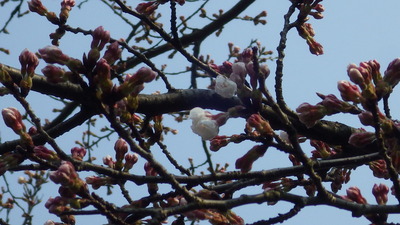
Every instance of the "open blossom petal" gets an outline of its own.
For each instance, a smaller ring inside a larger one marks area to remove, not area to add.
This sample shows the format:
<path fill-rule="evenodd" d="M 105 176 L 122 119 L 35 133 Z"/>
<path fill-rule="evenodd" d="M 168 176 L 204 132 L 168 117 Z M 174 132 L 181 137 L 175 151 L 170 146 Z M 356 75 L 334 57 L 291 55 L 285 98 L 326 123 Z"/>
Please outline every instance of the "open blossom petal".
<path fill-rule="evenodd" d="M 216 121 L 209 119 L 205 119 L 197 122 L 193 121 L 193 123 L 191 127 L 194 133 L 198 134 L 200 136 L 205 140 L 209 140 L 213 138 L 218 135 L 219 130 L 219 126 L 217 125 Z"/>
<path fill-rule="evenodd" d="M 196 107 L 192 109 L 189 114 L 189 118 L 193 120 L 194 121 L 198 121 L 202 120 L 207 117 L 210 118 L 211 118 L 211 114 L 203 109 L 199 107 Z"/>
<path fill-rule="evenodd" d="M 219 128 L 219 127 L 216 121 L 212 119 L 212 114 L 199 107 L 196 107 L 191 110 L 189 114 L 189 118 L 192 119 L 192 125 L 191 127 L 194 133 L 198 134 L 200 136 L 205 140 L 209 140 L 216 136 L 218 134 Z"/>
<path fill-rule="evenodd" d="M 218 75 L 216 79 L 215 90 L 218 94 L 225 98 L 229 98 L 233 97 L 237 90 L 237 86 L 235 82 L 222 75 Z"/>
<path fill-rule="evenodd" d="M 241 62 L 237 62 L 232 65 L 232 73 L 233 73 L 240 75 L 243 79 L 246 76 L 247 72 L 246 66 L 245 63 Z"/>

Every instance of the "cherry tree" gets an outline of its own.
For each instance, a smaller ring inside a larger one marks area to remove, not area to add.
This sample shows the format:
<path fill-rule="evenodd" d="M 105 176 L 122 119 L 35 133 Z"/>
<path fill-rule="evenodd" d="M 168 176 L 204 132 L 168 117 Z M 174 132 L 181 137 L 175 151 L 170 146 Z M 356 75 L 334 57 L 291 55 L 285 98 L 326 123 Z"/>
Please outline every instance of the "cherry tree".
<path fill-rule="evenodd" d="M 46 44 L 34 50 L 28 43 L 19 43 L 23 48 L 18 57 L 20 67 L 15 68 L 0 60 L 1 102 L 3 119 L 2 133 L 13 133 L 0 141 L 1 207 L 0 225 L 16 222 L 15 215 L 21 214 L 23 224 L 32 224 L 36 210 L 48 211 L 48 218 L 40 218 L 43 224 L 79 224 L 82 218 L 101 217 L 110 224 L 191 224 L 195 223 L 226 224 L 275 224 L 289 221 L 307 207 L 324 205 L 350 212 L 349 216 L 365 218 L 370 224 L 392 224 L 388 215 L 399 213 L 400 187 L 398 176 L 400 165 L 399 122 L 393 117 L 389 100 L 400 79 L 400 58 L 396 58 L 384 67 L 375 59 L 348 64 L 342 71 L 349 77 L 337 81 L 336 93 L 324 93 L 316 87 L 318 101 L 310 102 L 305 99 L 295 107 L 290 106 L 284 91 L 285 61 L 289 34 L 301 41 L 302 49 L 315 57 L 325 54 L 313 26 L 323 20 L 325 9 L 321 0 L 289 0 L 284 14 L 278 43 L 274 46 L 252 38 L 250 32 L 248 45 L 238 46 L 222 38 L 227 26 L 238 22 L 261 29 L 267 26 L 267 11 L 259 7 L 256 13 L 248 14 L 248 7 L 264 5 L 263 1 L 243 0 L 228 4 L 232 7 L 218 10 L 212 7 L 212 1 L 180 0 L 136 1 L 105 0 L 97 2 L 66 0 L 54 4 L 39 0 L 21 1 L 16 5 L 6 0 L 0 5 L 10 7 L 10 14 L 0 31 L 5 36 L 13 23 L 27 16 L 34 16 L 51 27 Z M 116 36 L 103 25 L 86 25 L 82 18 L 74 18 L 74 12 L 78 11 L 94 17 L 95 12 L 87 4 L 105 7 L 126 29 L 126 36 Z M 365 198 L 358 185 L 351 185 L 355 169 L 369 169 L 369 190 L 374 198 Z M 275 211 L 275 216 L 256 219 L 239 209 L 244 206 L 269 210 L 277 208 L 282 201 L 291 205 L 286 211 Z M 224 50 L 206 48 L 209 42 L 216 39 L 225 42 L 225 60 L 215 61 L 215 52 Z M 265 164 L 270 152 L 278 152 L 283 162 L 278 166 Z M 357 127 L 347 122 L 330 120 L 332 115 L 344 115 L 361 123 Z M 9 54 L 11 47 L 2 42 L 1 55 Z M 188 136 L 196 141 L 185 146 L 181 145 Z M 45 192 L 56 189 L 52 196 Z M 70 45 L 63 44 L 72 38 Z M 57 116 L 49 115 L 51 109 Z M 41 109 L 48 113 L 40 115 Z"/>

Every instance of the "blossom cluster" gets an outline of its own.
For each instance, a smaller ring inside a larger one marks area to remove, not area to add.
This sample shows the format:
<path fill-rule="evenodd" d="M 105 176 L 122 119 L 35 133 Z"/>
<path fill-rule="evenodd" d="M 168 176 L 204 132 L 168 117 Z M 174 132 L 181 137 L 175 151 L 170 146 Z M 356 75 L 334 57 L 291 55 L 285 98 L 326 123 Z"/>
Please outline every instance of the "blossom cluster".
<path fill-rule="evenodd" d="M 219 73 L 215 80 L 215 84 L 214 89 L 217 93 L 226 98 L 229 98 L 235 95 L 237 92 L 245 87 L 246 76 L 249 75 L 250 79 L 250 84 L 251 88 L 256 89 L 260 78 L 262 78 L 263 83 L 270 73 L 269 67 L 265 64 L 259 65 L 258 71 L 254 71 L 253 58 L 253 50 L 247 47 L 242 53 L 238 55 L 238 62 L 232 63 L 227 61 L 219 66 L 215 64 L 211 64 L 210 67 Z"/>
<path fill-rule="evenodd" d="M 136 11 L 140 13 L 145 15 L 149 15 L 153 13 L 158 7 L 160 4 L 164 4 L 167 2 L 169 2 L 169 0 L 158 0 L 154 1 L 150 1 L 143 3 L 139 3 L 136 8 Z M 177 0 L 176 2 L 181 5 L 185 4 L 185 0 Z"/>

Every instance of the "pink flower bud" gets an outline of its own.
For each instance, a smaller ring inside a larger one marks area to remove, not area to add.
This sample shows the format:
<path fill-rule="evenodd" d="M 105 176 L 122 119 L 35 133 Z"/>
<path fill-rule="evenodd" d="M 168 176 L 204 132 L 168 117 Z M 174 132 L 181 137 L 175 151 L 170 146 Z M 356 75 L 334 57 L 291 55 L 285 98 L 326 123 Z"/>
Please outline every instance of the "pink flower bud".
<path fill-rule="evenodd" d="M 40 145 L 42 146 L 35 146 L 33 150 L 34 151 L 34 155 L 38 157 L 39 158 L 50 161 L 54 161 L 59 160 L 59 156 L 58 158 L 57 153 L 51 150 L 50 150 L 44 146 Z"/>
<path fill-rule="evenodd" d="M 252 127 L 255 128 L 258 133 L 263 136 L 269 136 L 273 134 L 274 134 L 274 132 L 268 121 L 267 121 L 258 114 L 252 114 L 247 120 L 247 124 Z"/>
<path fill-rule="evenodd" d="M 377 161 L 370 162 L 369 165 L 370 169 L 373 171 L 373 175 L 378 178 L 382 178 L 387 179 L 389 178 L 389 175 L 386 166 L 386 162 L 383 160 L 375 160 Z"/>
<path fill-rule="evenodd" d="M 72 7 L 76 6 L 75 5 L 75 0 L 62 0 L 61 5 L 62 9 L 67 9 L 65 10 L 71 11 Z"/>
<path fill-rule="evenodd" d="M 340 91 L 342 99 L 345 101 L 351 101 L 355 103 L 359 103 L 362 101 L 362 97 L 361 93 L 359 89 L 356 85 L 352 85 L 350 82 L 342 80 L 338 82 L 338 90 Z"/>
<path fill-rule="evenodd" d="M 240 60 L 245 63 L 249 63 L 252 59 L 253 55 L 253 50 L 251 48 L 248 48 L 244 49 L 240 56 Z"/>
<path fill-rule="evenodd" d="M 81 147 L 75 147 L 71 149 L 72 158 L 73 158 L 77 160 L 82 161 L 87 152 L 87 150 L 85 148 Z"/>
<path fill-rule="evenodd" d="M 380 185 L 374 184 L 374 186 L 372 190 L 373 195 L 375 196 L 376 202 L 380 205 L 384 205 L 386 204 L 388 200 L 388 196 L 389 188 L 384 184 L 378 184 Z"/>
<path fill-rule="evenodd" d="M 213 151 L 217 151 L 221 148 L 228 145 L 229 141 L 227 136 L 218 136 L 214 137 L 214 138 L 210 140 L 210 150 Z"/>
<path fill-rule="evenodd" d="M 67 64 L 68 60 L 69 62 L 70 57 L 62 53 L 62 51 L 57 47 L 53 45 L 51 46 L 46 46 L 45 48 L 39 49 L 39 53 L 41 54 L 42 59 L 46 61 L 48 63 L 57 63 L 63 65 Z"/>
<path fill-rule="evenodd" d="M 314 40 L 314 38 L 308 38 L 306 42 L 309 46 L 309 49 L 312 54 L 317 55 L 322 55 L 324 53 L 323 50 L 323 46 L 319 43 Z"/>
<path fill-rule="evenodd" d="M 366 199 L 362 196 L 360 189 L 356 187 L 350 187 L 350 188 L 346 190 L 347 195 L 346 197 L 350 200 L 360 204 L 367 204 L 367 203 Z"/>
<path fill-rule="evenodd" d="M 129 80 L 129 82 L 136 83 L 148 83 L 152 81 L 156 78 L 157 75 L 158 74 L 149 68 L 147 67 L 141 67 Z"/>
<path fill-rule="evenodd" d="M 105 59 L 103 59 L 103 58 L 99 60 L 96 65 L 96 73 L 97 71 L 96 78 L 95 78 L 98 82 L 102 82 L 102 81 L 111 79 L 111 77 L 110 70 L 111 70 L 110 66 Z"/>
<path fill-rule="evenodd" d="M 371 132 L 354 132 L 350 137 L 348 143 L 356 147 L 362 148 L 376 140 L 375 134 Z"/>
<path fill-rule="evenodd" d="M 350 64 L 347 69 L 348 75 L 351 81 L 360 86 L 363 91 L 371 82 L 372 78 L 372 74 L 371 72 L 372 70 L 370 66 L 367 62 L 362 62 L 358 68 L 357 65 L 353 64 Z"/>
<path fill-rule="evenodd" d="M 315 35 L 315 32 L 310 23 L 304 23 L 298 28 L 298 32 L 301 37 L 305 39 L 312 37 L 316 36 Z"/>
<path fill-rule="evenodd" d="M 114 149 L 116 152 L 116 160 L 121 162 L 124 158 L 125 155 L 128 151 L 128 145 L 126 141 L 124 139 L 120 138 L 115 142 Z"/>
<path fill-rule="evenodd" d="M 358 114 L 359 119 L 362 124 L 366 126 L 373 126 L 374 124 L 373 116 L 371 112 L 367 111 L 363 111 L 362 113 Z"/>
<path fill-rule="evenodd" d="M 59 67 L 49 64 L 41 70 L 44 75 L 45 76 L 47 81 L 53 83 L 59 83 L 67 81 L 66 77 L 64 76 L 65 74 L 65 70 Z"/>
<path fill-rule="evenodd" d="M 28 133 L 31 137 L 32 136 L 37 134 L 37 128 L 34 126 L 33 126 L 28 129 Z"/>
<path fill-rule="evenodd" d="M 98 189 L 102 186 L 113 183 L 111 182 L 111 177 L 102 177 L 94 176 L 90 176 L 85 178 L 86 183 L 91 185 L 93 189 L 97 190 Z"/>
<path fill-rule="evenodd" d="M 136 10 L 137 12 L 142 14 L 149 15 L 153 13 L 158 7 L 158 6 L 160 3 L 155 1 L 151 1 L 149 2 L 143 3 L 139 3 L 136 8 Z"/>
<path fill-rule="evenodd" d="M 326 110 L 324 106 L 322 105 L 318 105 L 318 104 L 314 106 L 309 104 L 310 103 L 302 103 L 296 110 L 297 113 L 299 113 L 299 120 L 309 128 L 313 127 L 316 123 L 326 115 Z"/>
<path fill-rule="evenodd" d="M 240 158 L 236 160 L 235 167 L 236 169 L 240 169 L 242 173 L 246 173 L 250 171 L 254 162 L 259 158 L 263 156 L 265 153 L 268 147 L 267 147 L 263 145 L 256 145 L 245 154 L 245 155 Z"/>
<path fill-rule="evenodd" d="M 21 66 L 21 73 L 23 76 L 27 75 L 31 77 L 33 77 L 35 68 L 38 66 L 39 62 L 39 60 L 35 54 L 26 49 L 24 49 L 21 53 L 19 57 L 19 59 Z"/>
<path fill-rule="evenodd" d="M 153 168 L 149 162 L 147 162 L 144 165 L 144 169 L 147 177 L 148 176 L 157 176 L 158 174 L 154 168 Z"/>
<path fill-rule="evenodd" d="M 24 124 L 22 121 L 22 117 L 18 110 L 16 108 L 10 107 L 2 110 L 2 113 L 3 119 L 6 125 L 12 129 L 17 134 L 21 134 L 26 131 L 24 130 L 26 129 Z"/>
<path fill-rule="evenodd" d="M 324 100 L 318 104 L 320 104 L 324 106 L 326 110 L 326 115 L 331 115 L 339 112 L 343 112 L 358 113 L 359 111 L 359 109 L 353 105 L 346 102 L 340 100 L 334 95 L 333 94 L 325 95 L 318 93 L 316 94 Z"/>
<path fill-rule="evenodd" d="M 95 68 L 96 74 L 94 78 L 94 80 L 100 88 L 101 89 L 103 93 L 109 93 L 111 90 L 113 86 L 113 84 L 111 80 L 111 70 L 110 66 L 105 59 L 101 58 L 97 63 Z"/>
<path fill-rule="evenodd" d="M 228 75 L 232 73 L 232 65 L 233 65 L 232 63 L 228 61 L 224 61 L 221 66 L 218 67 L 219 69 L 218 73 L 219 71 L 220 73 Z"/>
<path fill-rule="evenodd" d="M 49 198 L 47 202 L 46 201 L 45 206 L 49 211 L 49 212 L 58 215 L 62 213 L 62 212 L 69 211 L 70 208 L 67 206 L 68 202 L 67 199 L 66 199 L 62 197 L 58 196 L 55 198 Z"/>
<path fill-rule="evenodd" d="M 324 142 L 316 140 L 311 140 L 310 143 L 313 147 L 315 147 L 317 151 L 321 157 L 322 158 L 326 158 L 331 156 L 335 154 L 335 153 L 329 146 L 329 145 Z"/>
<path fill-rule="evenodd" d="M 110 39 L 110 33 L 109 31 L 105 31 L 103 27 L 101 25 L 92 32 L 92 35 L 93 39 L 91 44 L 91 48 L 97 48 L 100 52 L 104 47 L 109 41 Z"/>
<path fill-rule="evenodd" d="M 400 58 L 396 58 L 389 64 L 385 72 L 384 73 L 384 81 L 391 85 L 393 87 L 398 84 L 398 83 L 400 80 Z"/>
<path fill-rule="evenodd" d="M 59 166 L 58 170 L 50 173 L 50 178 L 53 182 L 57 184 L 61 184 L 63 186 L 68 187 L 73 186 L 75 182 L 79 177 L 75 170 L 75 169 L 71 162 L 67 161 L 62 161 L 61 165 Z"/>
<path fill-rule="evenodd" d="M 107 165 L 109 168 L 113 168 L 115 167 L 115 163 L 116 163 L 112 158 L 110 155 L 106 155 L 108 156 L 103 157 L 103 164 Z"/>
<path fill-rule="evenodd" d="M 129 154 L 129 153 L 125 155 L 125 159 L 124 170 L 125 172 L 129 171 L 138 160 L 138 154 L 134 153 L 135 154 Z"/>
<path fill-rule="evenodd" d="M 40 0 L 30 0 L 32 1 L 28 1 L 28 5 L 29 9 L 31 12 L 35 12 L 42 16 L 44 16 L 47 12 L 47 8 L 45 7 L 44 6 Z"/>
<path fill-rule="evenodd" d="M 116 41 L 107 47 L 106 53 L 105 51 L 103 58 L 107 60 L 108 64 L 111 65 L 121 57 L 122 48 L 121 50 L 119 47 L 119 43 Z"/>

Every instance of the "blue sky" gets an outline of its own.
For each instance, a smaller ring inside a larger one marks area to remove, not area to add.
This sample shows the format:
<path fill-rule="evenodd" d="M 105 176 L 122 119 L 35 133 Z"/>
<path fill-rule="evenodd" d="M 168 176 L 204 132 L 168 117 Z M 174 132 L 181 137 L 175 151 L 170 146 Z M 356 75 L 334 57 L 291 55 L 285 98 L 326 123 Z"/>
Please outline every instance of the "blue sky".
<path fill-rule="evenodd" d="M 381 64 L 382 73 L 391 60 L 400 56 L 400 32 L 398 28 L 400 21 L 400 2 L 395 0 L 378 1 L 366 0 L 338 0 L 322 2 L 326 9 L 323 20 L 310 20 L 316 32 L 315 39 L 323 45 L 325 54 L 320 56 L 311 55 L 304 40 L 300 38 L 294 29 L 289 33 L 287 45 L 284 72 L 284 94 L 288 104 L 294 108 L 305 101 L 315 105 L 319 100 L 315 92 L 339 95 L 335 84 L 340 80 L 347 80 L 346 68 L 349 63 L 355 63 L 375 59 Z M 265 9 L 268 13 L 266 26 L 254 26 L 249 22 L 237 21 L 226 26 L 221 36 L 217 38 L 214 36 L 206 41 L 201 50 L 204 55 L 210 54 L 217 64 L 227 59 L 228 50 L 227 43 L 232 42 L 243 49 L 249 44 L 251 39 L 257 39 L 276 55 L 276 49 L 279 39 L 279 33 L 283 25 L 283 16 L 290 2 L 279 0 L 270 1 L 259 1 L 248 9 L 245 14 L 254 16 Z M 55 27 L 36 14 L 31 13 L 11 23 L 9 29 L 10 35 L 0 34 L 0 46 L 11 49 L 11 55 L 0 54 L 0 63 L 19 68 L 18 55 L 25 48 L 34 51 L 51 43 L 47 35 L 54 31 Z M 68 24 L 74 27 L 78 26 L 84 29 L 93 29 L 100 25 L 111 32 L 113 39 L 124 38 L 129 32 L 129 27 L 116 20 L 115 15 L 111 15 L 107 9 L 96 1 L 88 1 L 81 10 L 73 9 Z M 201 149 L 200 138 L 190 131 L 190 120 L 177 124 L 167 119 L 166 124 L 181 131 L 177 136 L 166 136 L 166 143 L 170 151 L 183 165 L 187 165 L 187 158 L 191 156 L 200 163 L 205 157 Z M 287 224 L 328 224 L 368 224 L 366 219 L 351 218 L 351 212 L 342 212 L 334 207 L 306 207 L 296 217 L 284 223 Z M 285 213 L 292 205 L 284 203 L 280 203 L 275 206 L 245 206 L 234 211 L 250 222 L 275 216 L 279 213 Z M 61 48 L 72 57 L 81 58 L 83 52 L 88 52 L 91 39 L 80 34 L 76 35 L 67 34 L 61 41 Z M 371 172 L 365 167 L 354 170 L 352 180 L 338 194 L 345 194 L 345 188 L 357 185 L 370 202 L 375 202 L 371 193 L 374 179 Z M 252 146 L 251 142 L 236 146 L 231 145 L 214 154 L 216 163 L 230 163 L 232 170 L 236 158 L 241 156 Z M 286 156 L 270 148 L 265 156 L 255 163 L 255 169 L 268 169 L 289 165 Z M 49 108 L 37 94 L 28 97 L 36 113 L 43 118 L 51 118 L 56 115 L 50 111 L 54 103 Z M 158 65 L 168 64 L 167 71 L 178 71 L 184 69 L 182 58 L 178 56 L 171 60 L 161 57 L 154 60 Z M 220 134 L 240 133 L 243 129 L 243 121 L 231 120 L 221 129 Z M 226 10 L 237 1 L 225 0 L 214 0 L 207 9 L 210 15 L 222 8 Z M 76 146 L 70 140 L 80 139 L 80 132 L 60 137 L 59 143 L 66 149 Z M 325 118 L 351 124 L 356 127 L 361 126 L 357 118 L 344 115 Z M 395 90 L 390 100 L 394 118 L 399 118 L 399 92 Z M 179 76 L 170 80 L 176 88 L 184 88 L 188 86 L 189 77 Z M 0 135 L 2 141 L 15 139 L 16 135 L 11 134 L 0 120 Z M 194 3 L 188 2 L 182 7 L 178 6 L 178 13 L 189 14 L 202 1 Z M 165 92 L 164 86 L 160 82 L 148 85 L 144 92 L 149 93 L 156 91 Z M 12 106 L 20 108 L 14 100 L 7 97 L 0 100 L 0 108 Z M 275 62 L 269 61 L 268 65 L 272 72 L 266 84 L 272 89 L 274 84 L 273 73 L 275 69 Z M 0 25 L 6 20 L 10 6 L 0 8 Z M 59 1 L 43 1 L 49 9 L 58 12 Z M 48 213 L 35 211 L 42 216 L 35 218 L 35 224 L 42 224 Z M 102 152 L 105 147 L 112 155 L 113 140 L 112 143 L 102 143 Z M 46 192 L 53 197 L 57 194 L 56 188 L 50 188 Z M 262 188 L 257 187 L 249 189 L 249 193 L 260 193 Z M 400 217 L 397 215 L 388 217 L 390 222 L 399 221 Z M 168 5 L 160 7 L 159 11 L 164 13 L 168 11 Z M 85 219 L 77 217 L 78 224 L 85 224 Z M 141 173 L 141 167 L 134 172 Z M 43 67 L 46 63 L 42 62 L 39 67 Z M 305 146 L 306 152 L 312 149 Z M 200 26 L 197 22 L 191 26 Z M 133 4 L 142 2 L 135 0 Z M 43 201 L 47 200 L 46 194 Z M 0 186 L 4 184 L 0 180 Z"/>

